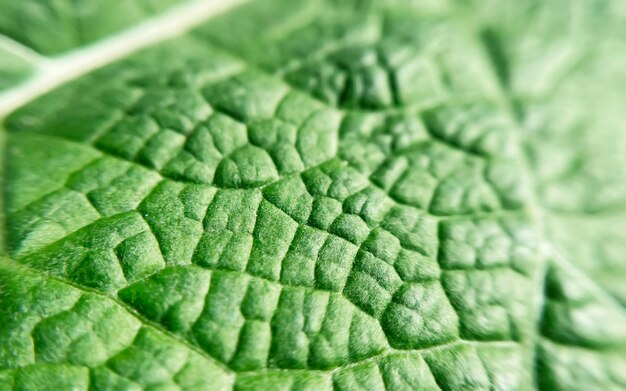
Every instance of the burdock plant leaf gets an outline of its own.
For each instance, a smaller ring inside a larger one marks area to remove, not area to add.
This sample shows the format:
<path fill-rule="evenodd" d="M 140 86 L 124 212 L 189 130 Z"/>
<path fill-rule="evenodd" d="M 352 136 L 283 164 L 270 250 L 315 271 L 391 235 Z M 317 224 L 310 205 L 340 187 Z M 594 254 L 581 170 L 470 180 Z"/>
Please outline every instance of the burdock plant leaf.
<path fill-rule="evenodd" d="M 498 1 L 315 1 L 259 0 L 214 17 L 177 38 L 151 46 L 80 77 L 28 103 L 5 118 L 4 195 L 6 254 L 0 261 L 0 390 L 626 390 L 626 246 L 626 160 L 624 4 L 607 0 L 502 2 Z M 49 52 L 65 46 L 65 41 L 44 40 L 25 29 L 19 35 Z"/>

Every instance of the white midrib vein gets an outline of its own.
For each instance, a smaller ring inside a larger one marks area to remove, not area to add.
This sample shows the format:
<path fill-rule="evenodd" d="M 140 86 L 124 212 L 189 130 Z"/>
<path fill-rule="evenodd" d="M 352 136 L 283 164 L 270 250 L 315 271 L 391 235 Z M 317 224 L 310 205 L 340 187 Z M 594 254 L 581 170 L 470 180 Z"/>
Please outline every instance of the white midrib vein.
<path fill-rule="evenodd" d="M 38 54 L 16 42 L 3 37 L 2 39 L 12 50 L 35 63 L 36 69 L 35 74 L 27 81 L 15 88 L 0 93 L 0 118 L 41 95 L 67 82 L 91 71 L 128 55 L 140 49 L 179 35 L 217 14 L 251 0 L 195 0 L 173 8 L 169 11 L 141 23 L 120 33 L 115 33 L 110 37 L 80 49 L 56 58 L 48 58 Z"/>

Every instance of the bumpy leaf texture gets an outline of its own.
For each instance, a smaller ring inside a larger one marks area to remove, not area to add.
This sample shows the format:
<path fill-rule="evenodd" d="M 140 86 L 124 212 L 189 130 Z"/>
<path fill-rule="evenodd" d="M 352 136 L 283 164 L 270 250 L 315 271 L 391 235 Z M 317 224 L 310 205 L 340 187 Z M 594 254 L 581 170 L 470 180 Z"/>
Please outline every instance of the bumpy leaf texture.
<path fill-rule="evenodd" d="M 626 6 L 609 0 L 335 1 L 258 0 L 210 20 L 178 38 L 151 47 L 80 78 L 24 106 L 6 118 L 4 175 L 6 255 L 0 262 L 0 390 L 622 390 L 626 389 L 626 136 L 625 126 Z M 0 30 L 48 54 L 111 32 L 109 20 L 114 11 L 133 2 L 96 2 L 102 10 L 83 20 L 78 12 L 54 14 L 76 22 L 47 37 L 40 32 L 58 21 L 29 1 L 28 28 L 15 29 L 5 18 L 18 2 L 0 1 Z M 68 10 L 73 1 L 46 2 Z M 150 9 L 168 1 L 143 1 Z"/>

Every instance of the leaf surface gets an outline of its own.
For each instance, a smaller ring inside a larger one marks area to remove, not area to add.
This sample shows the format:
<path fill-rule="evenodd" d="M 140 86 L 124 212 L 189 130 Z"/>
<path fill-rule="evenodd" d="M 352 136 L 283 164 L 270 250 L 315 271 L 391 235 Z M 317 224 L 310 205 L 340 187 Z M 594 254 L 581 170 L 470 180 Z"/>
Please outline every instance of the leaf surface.
<path fill-rule="evenodd" d="M 534 7 L 499 8 L 496 2 L 293 2 L 275 0 L 252 3 L 218 17 L 176 39 L 155 45 L 66 84 L 6 117 L 5 202 L 8 258 L 0 262 L 0 300 L 6 320 L 0 324 L 0 376 L 11 389 L 36 389 L 42 385 L 60 389 L 233 389 L 618 390 L 625 389 L 626 317 L 623 284 L 626 266 L 621 258 L 624 196 L 622 89 L 620 70 L 619 6 L 606 2 L 564 2 L 562 8 L 533 1 Z M 583 35 L 592 25 L 594 38 Z"/>

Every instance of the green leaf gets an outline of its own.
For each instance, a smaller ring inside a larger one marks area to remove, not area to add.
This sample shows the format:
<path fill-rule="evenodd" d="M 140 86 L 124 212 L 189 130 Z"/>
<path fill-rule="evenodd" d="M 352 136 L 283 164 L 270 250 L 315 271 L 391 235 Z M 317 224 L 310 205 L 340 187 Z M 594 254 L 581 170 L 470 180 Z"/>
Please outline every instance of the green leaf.
<path fill-rule="evenodd" d="M 8 0 L 2 0 L 0 4 L 0 33 L 9 37 L 45 55 L 57 55 L 67 51 L 102 38 L 108 35 L 133 25 L 184 0 L 141 0 L 137 1 L 109 0 L 74 1 L 70 0 L 28 0 L 16 2 Z"/>
<path fill-rule="evenodd" d="M 626 273 L 623 251 L 626 196 L 623 78 L 623 5 L 606 0 L 541 2 L 531 1 L 508 6 L 496 1 L 304 1 L 268 0 L 254 2 L 219 16 L 177 38 L 151 46 L 68 83 L 22 107 L 4 120 L 6 135 L 3 178 L 7 257 L 0 259 L 0 381 L 7 389 L 356 390 L 626 390 L 626 294 L 621 282 Z M 64 44 L 51 39 L 45 45 Z"/>
<path fill-rule="evenodd" d="M 0 66 L 0 91 L 2 91 L 17 84 L 30 76 L 33 71 L 33 64 L 22 56 L 16 53 L 1 42 L 0 43 L 0 59 L 2 59 Z"/>

